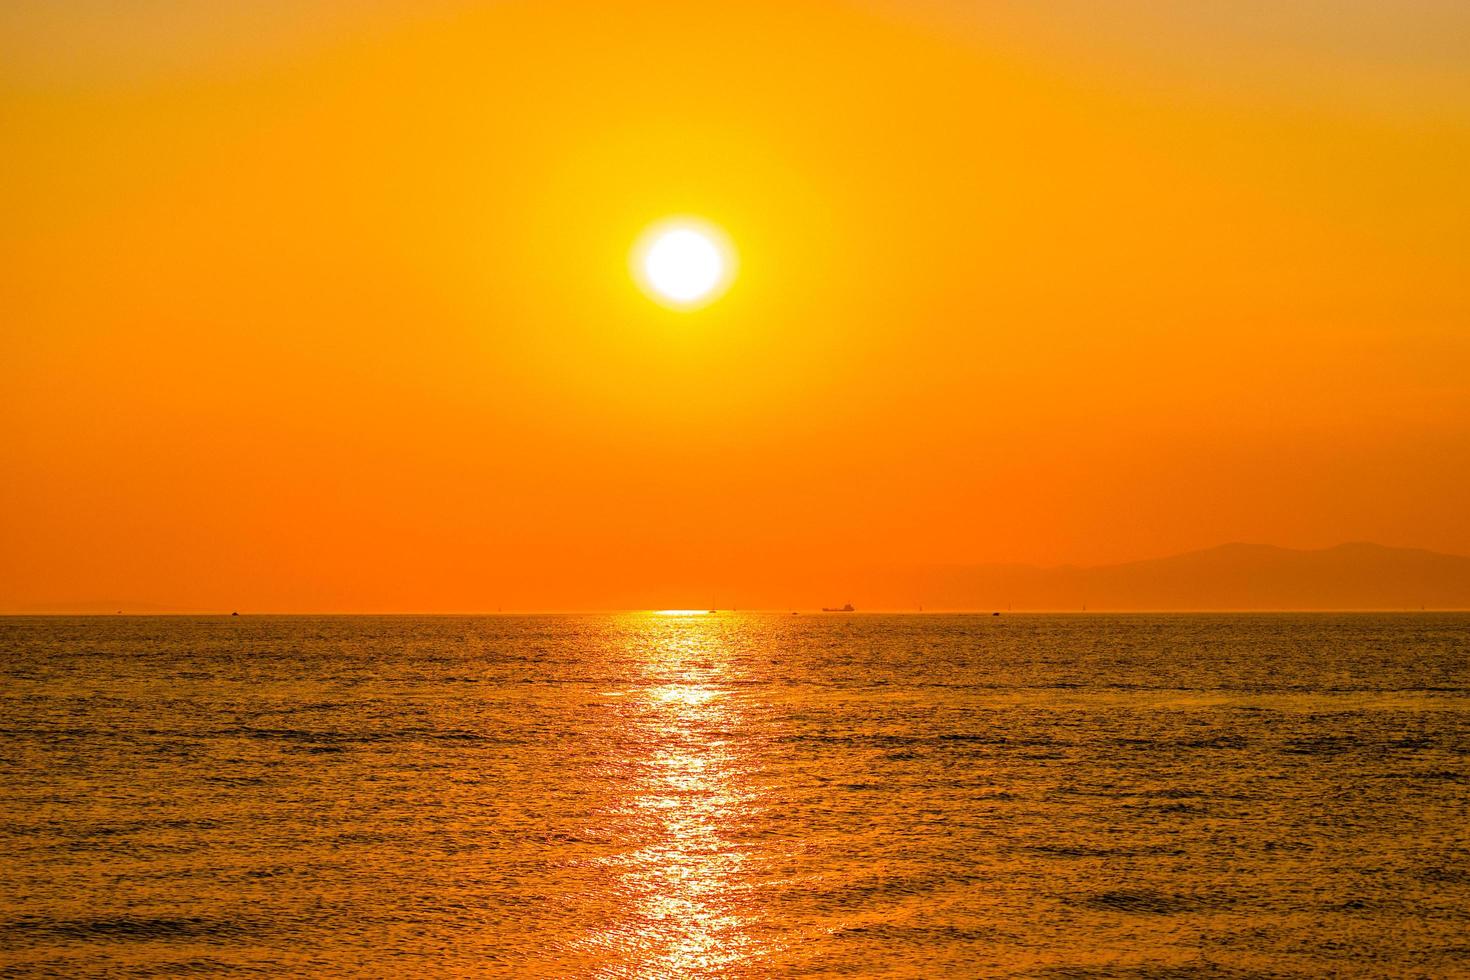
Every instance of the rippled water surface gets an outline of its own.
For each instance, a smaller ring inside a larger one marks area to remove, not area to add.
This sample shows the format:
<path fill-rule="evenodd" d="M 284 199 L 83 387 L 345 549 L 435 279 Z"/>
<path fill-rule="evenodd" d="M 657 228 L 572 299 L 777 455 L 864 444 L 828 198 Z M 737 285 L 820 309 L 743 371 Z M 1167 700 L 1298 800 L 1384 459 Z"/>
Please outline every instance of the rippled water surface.
<path fill-rule="evenodd" d="M 584 976 L 588 977 L 1470 975 L 1470 616 L 790 616 L 723 614 L 513 618 L 160 618 L 0 619 L 0 972 L 17 976 Z"/>

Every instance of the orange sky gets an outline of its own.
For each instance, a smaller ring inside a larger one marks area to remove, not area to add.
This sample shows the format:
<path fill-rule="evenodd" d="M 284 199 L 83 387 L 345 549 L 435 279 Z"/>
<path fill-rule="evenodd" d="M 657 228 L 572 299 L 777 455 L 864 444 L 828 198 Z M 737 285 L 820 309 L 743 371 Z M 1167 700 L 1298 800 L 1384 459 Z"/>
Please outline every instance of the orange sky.
<path fill-rule="evenodd" d="M 663 3 L 78 2 L 0 7 L 0 422 L 0 610 L 118 601 L 181 609 L 454 610 L 703 605 L 715 593 L 805 602 L 858 565 L 937 561 L 1106 562 L 1249 539 L 1310 548 L 1358 538 L 1470 554 L 1470 5 L 1461 2 L 1165 4 L 891 2 Z M 686 314 L 651 304 L 628 277 L 627 252 L 646 225 L 685 212 L 721 225 L 740 249 L 740 278 L 713 306 Z"/>

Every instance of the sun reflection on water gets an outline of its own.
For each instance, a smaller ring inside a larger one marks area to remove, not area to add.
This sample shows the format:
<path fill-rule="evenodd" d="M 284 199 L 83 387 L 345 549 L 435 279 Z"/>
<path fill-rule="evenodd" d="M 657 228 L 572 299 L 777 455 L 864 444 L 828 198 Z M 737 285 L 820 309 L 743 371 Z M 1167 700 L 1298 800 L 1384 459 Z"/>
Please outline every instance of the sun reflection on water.
<path fill-rule="evenodd" d="M 723 976 L 762 952 L 750 934 L 753 913 L 742 874 L 746 856 L 740 833 L 760 808 L 755 759 L 742 758 L 734 746 L 745 720 L 736 667 L 725 646 L 724 629 L 716 619 L 651 617 L 640 619 L 624 652 L 632 684 L 620 694 L 623 722 L 612 738 L 608 765 L 628 774 L 606 812 L 608 830 L 626 845 L 607 860 L 616 913 L 592 943 L 601 949 L 602 977 Z"/>

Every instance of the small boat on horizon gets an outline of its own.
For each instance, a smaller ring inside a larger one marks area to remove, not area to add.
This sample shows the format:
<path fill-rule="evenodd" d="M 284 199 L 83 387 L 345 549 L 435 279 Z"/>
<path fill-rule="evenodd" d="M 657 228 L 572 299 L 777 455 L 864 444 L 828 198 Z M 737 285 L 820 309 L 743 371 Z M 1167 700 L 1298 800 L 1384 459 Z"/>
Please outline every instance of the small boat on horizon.
<path fill-rule="evenodd" d="M 850 602 L 839 608 L 833 607 L 823 607 L 822 612 L 843 612 L 847 613 L 856 612 L 853 606 Z"/>

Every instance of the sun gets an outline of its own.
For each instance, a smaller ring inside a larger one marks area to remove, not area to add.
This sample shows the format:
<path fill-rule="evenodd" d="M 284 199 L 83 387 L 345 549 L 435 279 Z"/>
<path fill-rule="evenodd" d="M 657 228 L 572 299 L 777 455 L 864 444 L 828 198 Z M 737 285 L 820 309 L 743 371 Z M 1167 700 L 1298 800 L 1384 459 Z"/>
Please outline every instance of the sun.
<path fill-rule="evenodd" d="M 728 239 L 721 230 L 709 223 L 696 218 L 673 218 L 658 223 L 647 230 L 639 239 L 632 252 L 632 271 L 641 288 L 654 300 L 672 309 L 689 310 L 704 306 L 718 298 L 729 286 L 735 272 L 735 252 Z"/>

